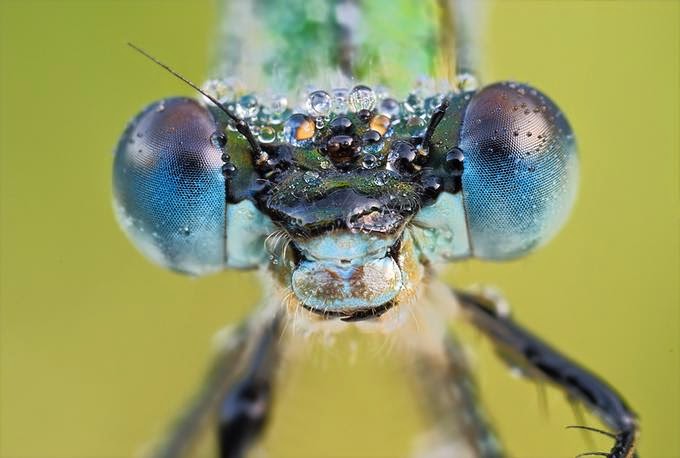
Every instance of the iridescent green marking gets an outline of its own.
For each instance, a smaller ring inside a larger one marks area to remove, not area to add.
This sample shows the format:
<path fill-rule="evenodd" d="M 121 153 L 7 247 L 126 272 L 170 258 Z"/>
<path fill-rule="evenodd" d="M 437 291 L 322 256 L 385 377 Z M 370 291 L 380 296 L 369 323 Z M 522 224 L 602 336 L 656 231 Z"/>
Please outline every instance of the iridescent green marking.
<path fill-rule="evenodd" d="M 343 75 L 354 80 L 388 86 L 397 94 L 405 95 L 419 77 L 426 75 L 436 78 L 445 78 L 453 76 L 451 68 L 451 19 L 445 2 L 434 0 L 413 1 L 403 0 L 340 1 L 312 0 L 230 2 L 223 0 L 220 4 L 220 17 L 225 18 L 220 26 L 212 76 L 221 79 L 236 77 L 248 82 L 249 90 L 261 91 L 265 89 L 290 95 L 310 85 L 325 86 L 337 84 Z"/>

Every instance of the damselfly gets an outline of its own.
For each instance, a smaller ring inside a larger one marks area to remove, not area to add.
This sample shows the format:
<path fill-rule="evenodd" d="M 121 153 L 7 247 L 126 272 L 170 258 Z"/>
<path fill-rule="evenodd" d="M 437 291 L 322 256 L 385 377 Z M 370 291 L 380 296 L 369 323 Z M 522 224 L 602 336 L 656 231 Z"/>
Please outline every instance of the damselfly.
<path fill-rule="evenodd" d="M 615 442 L 609 452 L 593 453 L 614 457 L 633 457 L 637 439 L 636 416 L 612 388 L 512 321 L 496 296 L 447 288 L 435 279 L 435 265 L 472 257 L 496 261 L 521 257 L 548 241 L 564 223 L 574 199 L 578 173 L 575 139 L 564 115 L 548 97 L 529 85 L 507 81 L 478 87 L 475 2 L 437 0 L 392 2 L 347 0 L 291 1 L 256 0 L 223 4 L 215 75 L 201 89 L 140 49 L 136 49 L 199 91 L 202 99 L 170 98 L 151 104 L 131 122 L 119 142 L 114 165 L 115 210 L 121 225 L 142 253 L 161 266 L 191 275 L 203 275 L 227 269 L 260 269 L 273 297 L 227 337 L 203 389 L 157 449 L 157 456 L 189 455 L 201 428 L 214 421 L 222 456 L 242 456 L 259 437 L 269 413 L 279 355 L 288 341 L 311 332 L 338 332 L 353 325 L 369 331 L 389 330 L 400 338 L 428 379 L 422 383 L 458 456 L 502 456 L 502 449 L 479 406 L 459 344 L 442 323 L 456 315 L 469 320 L 527 369 L 529 376 L 552 382 L 595 412 L 614 432 L 601 431 Z M 416 322 L 428 332 L 411 333 Z"/>

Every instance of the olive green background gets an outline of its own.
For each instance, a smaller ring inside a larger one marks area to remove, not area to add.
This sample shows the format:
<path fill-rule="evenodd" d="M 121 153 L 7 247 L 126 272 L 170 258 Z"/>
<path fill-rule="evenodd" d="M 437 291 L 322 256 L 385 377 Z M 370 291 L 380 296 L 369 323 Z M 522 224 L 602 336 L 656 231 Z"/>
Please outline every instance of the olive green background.
<path fill-rule="evenodd" d="M 203 279 L 184 278 L 148 264 L 124 238 L 112 218 L 110 181 L 111 151 L 129 118 L 151 100 L 192 92 L 124 46 L 126 41 L 135 41 L 198 81 L 206 71 L 214 6 L 209 2 L 149 1 L 2 1 L 0 9 L 0 157 L 1 163 L 0 457 L 117 457 L 137 454 L 165 425 L 199 381 L 210 354 L 210 338 L 222 325 L 238 321 L 260 297 L 255 274 L 229 273 Z M 580 193 L 571 221 L 551 244 L 524 260 L 500 264 L 469 262 L 445 270 L 446 281 L 463 286 L 478 282 L 497 285 L 511 301 L 515 317 L 611 382 L 641 414 L 643 457 L 680 457 L 680 407 L 678 163 L 679 135 L 679 2 L 512 1 L 493 4 L 486 33 L 488 81 L 512 78 L 532 83 L 554 98 L 570 118 L 579 142 L 583 166 Z M 271 456 L 405 456 L 410 452 L 411 436 L 424 421 L 383 337 L 358 339 L 354 354 L 348 341 L 329 348 L 316 347 L 288 372 L 266 444 Z M 563 429 L 576 421 L 562 395 L 552 388 L 547 391 L 548 412 L 543 412 L 533 384 L 512 378 L 482 338 L 465 332 L 474 354 L 484 399 L 513 457 L 573 456 L 590 448 L 579 433 Z M 609 443 L 595 437 L 599 449 Z"/>

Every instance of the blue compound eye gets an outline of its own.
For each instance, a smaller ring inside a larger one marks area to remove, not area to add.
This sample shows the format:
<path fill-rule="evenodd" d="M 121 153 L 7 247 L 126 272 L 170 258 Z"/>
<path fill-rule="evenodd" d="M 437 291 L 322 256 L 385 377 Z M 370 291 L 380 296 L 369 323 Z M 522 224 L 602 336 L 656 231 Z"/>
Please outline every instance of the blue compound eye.
<path fill-rule="evenodd" d="M 464 156 L 464 171 L 462 177 L 463 201 L 466 214 L 471 256 L 500 260 L 521 256 L 551 239 L 563 225 L 573 204 L 578 182 L 578 160 L 574 138 L 569 124 L 557 106 L 544 95 L 529 86 L 513 83 L 499 83 L 484 88 L 474 95 L 467 106 L 460 134 L 459 147 Z"/>
<path fill-rule="evenodd" d="M 572 131 L 567 121 L 556 105 L 544 95 L 529 86 L 513 83 L 497 83 L 483 88 L 475 94 L 460 94 L 452 96 L 445 115 L 435 129 L 433 137 L 433 170 L 442 176 L 446 184 L 434 204 L 422 208 L 414 222 L 430 229 L 421 242 L 425 255 L 433 258 L 456 259 L 470 257 L 494 260 L 512 259 L 524 255 L 550 240 L 565 222 L 573 203 L 578 183 L 578 159 Z"/>
<path fill-rule="evenodd" d="M 175 271 L 196 275 L 211 273 L 227 267 L 248 268 L 256 266 L 264 256 L 264 248 L 258 232 L 251 229 L 244 231 L 243 226 L 262 228 L 266 226 L 262 216 L 248 200 L 234 205 L 225 205 L 225 184 L 221 169 L 223 163 L 221 157 L 227 142 L 210 111 L 194 100 L 185 98 L 171 98 L 150 105 L 132 121 L 121 138 L 115 156 L 113 172 L 114 204 L 117 217 L 124 230 L 140 251 L 153 261 Z"/>

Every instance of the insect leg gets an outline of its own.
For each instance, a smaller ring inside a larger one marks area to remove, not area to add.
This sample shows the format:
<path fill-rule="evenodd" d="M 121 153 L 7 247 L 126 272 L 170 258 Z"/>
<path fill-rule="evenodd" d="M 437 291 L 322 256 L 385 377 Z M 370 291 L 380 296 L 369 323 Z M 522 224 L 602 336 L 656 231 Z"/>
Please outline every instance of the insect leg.
<path fill-rule="evenodd" d="M 425 390 L 426 402 L 437 423 L 437 428 L 445 437 L 447 450 L 455 449 L 455 456 L 475 456 L 483 458 L 495 458 L 503 456 L 501 447 L 481 405 L 478 398 L 477 387 L 469 367 L 461 345 L 454 335 L 447 333 L 443 339 L 441 353 L 420 352 L 417 356 L 415 367 L 420 375 L 419 381 Z M 456 444 L 461 441 L 465 446 Z"/>
<path fill-rule="evenodd" d="M 473 324 L 491 338 L 500 349 L 511 352 L 515 356 L 519 358 L 544 378 L 562 388 L 571 398 L 580 400 L 599 416 L 604 423 L 615 431 L 614 437 L 615 443 L 611 450 L 603 455 L 612 458 L 630 458 L 636 456 L 636 449 L 639 430 L 636 415 L 617 392 L 600 378 L 569 359 L 509 318 L 498 313 L 493 301 L 483 296 L 461 291 L 454 291 L 459 303 Z"/>
<path fill-rule="evenodd" d="M 256 315 L 248 319 L 225 336 L 200 389 L 184 411 L 171 427 L 169 432 L 158 445 L 151 456 L 158 458 L 177 458 L 190 456 L 204 431 L 218 423 L 218 438 L 220 457 L 241 457 L 262 431 L 270 407 L 272 379 L 276 370 L 279 350 L 278 334 L 281 320 L 278 316 L 266 319 Z"/>
<path fill-rule="evenodd" d="M 218 437 L 220 457 L 225 458 L 235 458 L 244 456 L 252 443 L 258 439 L 266 423 L 271 406 L 274 378 L 278 365 L 280 353 L 279 345 L 280 323 L 280 318 L 275 318 L 263 331 L 254 347 L 244 372 L 228 390 L 222 401 L 220 412 Z"/>

